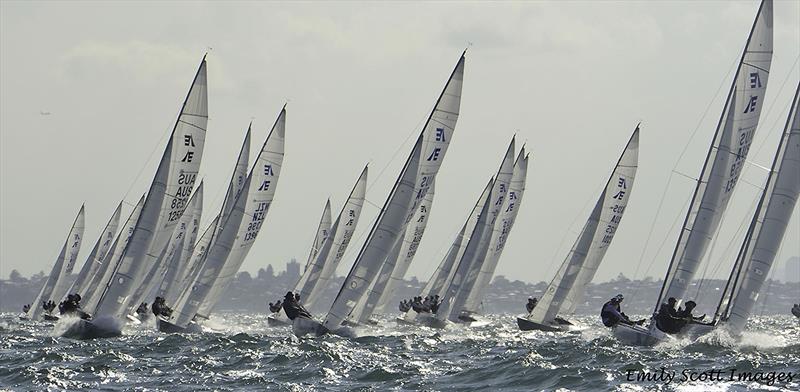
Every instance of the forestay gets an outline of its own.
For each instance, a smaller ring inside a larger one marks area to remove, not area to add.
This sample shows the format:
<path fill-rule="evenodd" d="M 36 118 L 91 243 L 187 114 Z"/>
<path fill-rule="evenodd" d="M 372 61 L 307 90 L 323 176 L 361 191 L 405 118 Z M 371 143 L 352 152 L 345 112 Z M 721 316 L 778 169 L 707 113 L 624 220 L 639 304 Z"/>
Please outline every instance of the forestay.
<path fill-rule="evenodd" d="M 202 158 L 208 117 L 206 63 L 204 58 L 195 76 L 172 132 L 147 195 L 140 217 L 124 251 L 107 289 L 100 301 L 97 312 L 98 316 L 110 316 L 120 320 L 129 307 L 132 294 L 142 282 L 143 275 L 151 268 L 169 240 L 173 231 L 185 209 L 194 185 Z"/>
<path fill-rule="evenodd" d="M 66 283 L 65 282 L 68 277 L 67 267 L 74 264 L 79 252 L 85 227 L 85 217 L 84 206 L 82 205 L 76 217 L 48 278 L 31 306 L 27 314 L 31 319 L 35 319 L 42 315 L 44 311 L 42 303 L 46 301 L 52 300 L 56 303 L 60 302 L 62 296 L 60 292 L 65 290 Z"/>
<path fill-rule="evenodd" d="M 627 144 L 581 232 L 555 276 L 535 307 L 528 317 L 532 321 L 542 324 L 551 323 L 557 315 L 572 312 L 578 302 L 582 301 L 587 285 L 593 278 L 617 231 L 631 194 L 638 165 L 639 131 L 638 125 Z"/>
<path fill-rule="evenodd" d="M 680 305 L 693 279 L 712 239 L 715 235 L 741 172 L 758 124 L 765 96 L 773 50 L 773 6 L 771 0 L 764 0 L 761 5 L 737 70 L 721 117 L 699 179 L 666 276 L 656 307 L 666 298 L 675 297 Z"/>

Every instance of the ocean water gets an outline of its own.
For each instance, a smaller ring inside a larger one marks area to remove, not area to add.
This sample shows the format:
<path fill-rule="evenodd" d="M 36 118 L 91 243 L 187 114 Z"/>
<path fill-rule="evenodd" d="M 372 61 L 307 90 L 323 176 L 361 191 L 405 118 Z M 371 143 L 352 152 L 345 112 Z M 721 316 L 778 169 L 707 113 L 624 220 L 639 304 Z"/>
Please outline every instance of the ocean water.
<path fill-rule="evenodd" d="M 19 320 L 16 314 L 0 314 L 0 390 L 219 391 L 274 390 L 297 391 L 386 390 L 499 391 L 569 390 L 678 391 L 800 390 L 800 323 L 792 316 L 755 318 L 740 343 L 720 333 L 704 337 L 697 341 L 679 341 L 651 348 L 628 347 L 619 343 L 594 317 L 575 317 L 580 329 L 565 333 L 519 332 L 512 315 L 490 316 L 488 325 L 477 327 L 454 326 L 444 330 L 396 325 L 387 318 L 381 327 L 360 330 L 361 337 L 353 339 L 331 336 L 297 339 L 287 327 L 269 328 L 264 315 L 226 314 L 210 319 L 211 330 L 198 334 L 168 335 L 157 332 L 151 324 L 127 325 L 122 338 L 77 341 L 53 336 L 54 325 Z M 663 367 L 666 373 L 675 372 L 673 380 L 628 380 L 642 370 L 657 376 Z M 746 378 L 730 380 L 731 371 Z M 793 373 L 792 381 L 786 380 L 786 373 Z M 684 379 L 693 375 L 701 380 Z"/>

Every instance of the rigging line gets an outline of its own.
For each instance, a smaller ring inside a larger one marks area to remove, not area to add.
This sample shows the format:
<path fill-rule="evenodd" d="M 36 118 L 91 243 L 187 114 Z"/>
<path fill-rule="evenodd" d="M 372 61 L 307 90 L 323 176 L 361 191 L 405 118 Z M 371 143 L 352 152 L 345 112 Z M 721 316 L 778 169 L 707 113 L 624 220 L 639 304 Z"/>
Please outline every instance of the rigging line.
<path fill-rule="evenodd" d="M 428 116 L 423 115 L 424 117 L 418 121 L 418 122 L 412 130 L 406 137 L 401 144 L 399 144 L 395 151 L 386 163 L 375 177 L 370 176 L 371 184 L 367 184 L 366 192 L 368 192 L 378 181 L 396 158 L 402 149 L 407 145 L 409 141 L 413 136 L 417 134 L 421 124 L 425 121 L 427 121 L 428 117 L 432 116 L 435 105 L 431 109 L 425 112 Z M 369 160 L 372 162 L 372 159 Z"/>
<path fill-rule="evenodd" d="M 143 163 L 134 178 L 130 185 L 124 194 L 122 199 L 127 199 L 133 188 L 141 177 L 144 171 L 147 167 L 149 163 L 153 160 L 154 155 L 163 144 L 163 143 L 172 132 L 174 126 L 168 126 L 166 130 L 162 135 L 158 141 L 153 147 L 147 159 Z M 170 125 L 174 124 L 174 122 L 171 118 Z M 180 111 L 177 116 L 180 117 Z"/>
<path fill-rule="evenodd" d="M 648 266 L 645 270 L 642 275 L 646 277 L 656 260 L 666 244 L 669 237 L 665 237 L 656 251 Z M 689 204 L 692 196 L 689 196 L 684 203 L 683 207 L 678 211 L 672 224 L 670 227 L 669 232 L 672 232 L 677 225 L 683 215 Z M 641 283 L 639 283 L 634 290 L 634 298 L 641 288 Z M 637 265 L 637 274 L 639 268 Z M 637 277 L 634 275 L 634 279 Z"/>
<path fill-rule="evenodd" d="M 733 249 L 738 247 L 734 246 L 737 242 L 735 239 L 739 237 L 744 230 L 748 227 L 753 213 L 754 213 L 760 198 L 754 198 L 754 199 L 746 213 L 743 217 L 736 231 L 733 236 L 734 239 L 730 241 L 723 251 L 723 254 L 718 259 L 710 276 L 715 276 L 724 261 L 728 259 Z M 695 298 L 699 298 L 700 291 L 708 276 L 707 272 L 711 264 L 712 255 L 719 236 L 717 235 L 708 254 L 709 254 L 708 261 L 703 272 L 700 277 L 700 282 L 698 285 Z M 728 214 L 723 215 L 720 225 L 721 227 Z"/>
<path fill-rule="evenodd" d="M 719 95 L 726 82 L 733 71 L 739 67 L 740 56 L 736 56 L 727 73 L 722 79 L 718 87 L 702 114 L 684 147 L 672 167 L 672 171 L 675 172 L 679 164 L 683 158 L 709 112 L 715 100 Z M 661 193 L 661 196 L 646 239 L 641 252 L 635 273 L 637 273 L 643 261 L 651 240 L 657 219 L 660 214 L 670 185 L 672 181 L 672 176 L 670 176 L 664 189 Z M 653 260 L 649 265 L 647 271 L 652 267 Z M 664 246 L 663 241 L 659 249 Z M 668 269 L 667 274 L 670 274 Z"/>

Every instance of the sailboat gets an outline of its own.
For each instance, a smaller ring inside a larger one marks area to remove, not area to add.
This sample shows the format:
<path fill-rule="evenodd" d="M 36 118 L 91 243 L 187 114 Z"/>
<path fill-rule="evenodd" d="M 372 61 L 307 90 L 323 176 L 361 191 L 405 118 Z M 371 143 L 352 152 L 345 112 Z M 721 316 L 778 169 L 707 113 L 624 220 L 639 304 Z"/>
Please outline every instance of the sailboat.
<path fill-rule="evenodd" d="M 312 308 L 319 300 L 320 294 L 327 286 L 346 250 L 351 240 L 360 217 L 365 198 L 366 186 L 368 174 L 368 166 L 365 166 L 350 193 L 341 211 L 332 225 L 330 223 L 330 204 L 328 200 L 319 226 L 305 270 L 291 291 L 298 294 L 303 305 Z M 291 325 L 291 320 L 289 320 L 282 309 L 268 316 L 268 326 Z M 327 234 L 321 229 L 327 225 L 328 227 Z"/>
<path fill-rule="evenodd" d="M 444 292 L 441 303 L 433 317 L 439 321 L 428 323 L 434 325 L 442 325 L 448 321 L 476 325 L 484 322 L 478 315 L 484 288 L 488 284 L 504 248 L 505 241 L 514 223 L 524 191 L 527 174 L 528 157 L 523 146 L 515 159 L 515 140 L 512 139 L 492 184 L 488 197 L 481 208 L 478 218 Z"/>
<path fill-rule="evenodd" d="M 284 153 L 286 111 L 285 106 L 280 112 L 249 173 L 238 196 L 235 197 L 229 215 L 220 221 L 221 228 L 212 241 L 196 280 L 179 298 L 173 312 L 169 318 L 158 318 L 158 329 L 163 332 L 187 332 L 198 329 L 189 325 L 195 321 L 196 317 L 205 319 L 209 315 L 199 313 L 204 303 L 209 312 L 219 299 L 219 294 L 224 291 L 239 269 L 258 235 L 274 198 L 283 163 Z"/>
<path fill-rule="evenodd" d="M 783 132 L 763 191 L 722 295 L 713 320 L 707 324 L 689 324 L 687 334 L 698 335 L 706 333 L 720 326 L 724 328 L 734 337 L 740 337 L 752 312 L 760 292 L 774 262 L 800 193 L 800 112 L 797 107 L 800 100 L 800 83 L 796 91 L 785 127 Z"/>
<path fill-rule="evenodd" d="M 647 327 L 620 323 L 613 327 L 614 336 L 625 343 L 635 345 L 653 345 L 670 337 L 657 322 L 659 306 L 669 298 L 676 298 L 676 309 L 685 299 L 688 290 L 713 238 L 717 232 L 723 215 L 737 183 L 759 121 L 772 58 L 773 14 L 772 0 L 763 0 L 760 6 L 742 55 L 714 135 L 713 141 L 710 146 L 677 242 L 657 301 L 654 307 L 654 315 Z"/>
<path fill-rule="evenodd" d="M 82 320 L 71 325 L 62 336 L 83 339 L 100 337 L 119 336 L 134 292 L 143 282 L 144 275 L 161 254 L 185 209 L 192 192 L 202 158 L 208 117 L 206 63 L 205 55 L 198 69 L 175 124 L 144 202 L 139 218 L 119 260 L 112 261 L 115 268 L 99 300 L 93 321 Z"/>
<path fill-rule="evenodd" d="M 118 229 L 121 215 L 122 202 L 120 202 L 102 231 L 92 250 L 83 265 L 76 279 L 66 293 L 76 293 L 80 295 L 88 290 L 88 283 L 99 273 L 103 260 L 113 244 L 114 237 Z"/>
<path fill-rule="evenodd" d="M 196 243 L 192 243 L 186 253 L 190 255 L 187 263 L 179 273 L 180 278 L 176 279 L 177 283 L 170 286 L 164 296 L 166 306 L 175 305 L 180 296 L 192 287 L 205 263 L 208 252 L 222 228 L 222 224 L 230 214 L 234 206 L 236 199 L 242 191 L 247 177 L 248 172 L 252 122 L 248 127 L 234 167 L 220 211 L 204 231 Z"/>
<path fill-rule="evenodd" d="M 293 321 L 293 332 L 298 336 L 313 333 L 319 335 L 330 331 L 347 335 L 352 332 L 342 327 L 342 323 L 346 320 L 378 274 L 383 264 L 425 197 L 442 163 L 453 134 L 459 114 L 464 71 L 465 51 L 459 59 L 423 128 L 372 228 L 323 322 L 306 317 L 296 317 Z"/>
<path fill-rule="evenodd" d="M 377 325 L 377 321 L 369 319 L 374 312 L 386 306 L 387 302 L 392 298 L 397 283 L 402 281 L 414 257 L 427 225 L 435 191 L 435 180 L 431 185 L 423 200 L 406 229 L 402 240 L 397 242 L 384 263 L 378 275 L 374 280 L 367 293 L 355 307 L 351 316 L 347 321 L 353 325 L 361 325 L 368 324 Z"/>
<path fill-rule="evenodd" d="M 457 262 L 461 260 L 466 249 L 467 243 L 478 222 L 480 213 L 486 204 L 494 183 L 494 178 L 491 178 L 480 195 L 470 214 L 444 257 L 423 289 L 421 297 L 437 298 L 444 297 L 446 291 L 452 281 L 458 266 Z M 437 328 L 444 328 L 446 316 L 442 319 L 435 318 L 435 314 L 418 313 L 413 310 L 401 310 L 401 315 L 394 320 L 399 324 L 420 324 Z"/>
<path fill-rule="evenodd" d="M 93 278 L 87 284 L 85 290 L 81 291 L 77 291 L 82 297 L 82 308 L 91 314 L 94 314 L 101 295 L 106 285 L 105 283 L 110 279 L 116 265 L 115 261 L 119 260 L 128 241 L 133 232 L 141 211 L 146 195 L 142 195 L 138 202 L 134 207 L 122 228 L 115 238 L 109 250 L 102 259 L 99 267 Z"/>
<path fill-rule="evenodd" d="M 573 324 L 559 316 L 573 312 L 578 303 L 582 301 L 586 290 L 586 286 L 593 278 L 615 235 L 627 206 L 633 187 L 638 164 L 639 136 L 639 127 L 637 126 L 627 144 L 581 232 L 560 268 L 536 306 L 526 317 L 517 317 L 517 323 L 520 330 L 563 331 Z"/>
<path fill-rule="evenodd" d="M 29 309 L 26 313 L 27 318 L 33 320 L 37 320 L 41 317 L 49 321 L 53 321 L 58 320 L 58 317 L 52 314 L 61 300 L 62 295 L 58 295 L 58 293 L 65 290 L 66 280 L 76 260 L 81 246 L 85 225 L 85 210 L 83 205 L 82 205 L 71 227 L 67 237 L 49 275 Z M 45 303 L 52 302 L 50 310 L 44 308 Z"/>
<path fill-rule="evenodd" d="M 189 258 L 183 258 L 183 243 L 187 236 L 190 224 L 199 220 L 202 211 L 203 191 L 203 182 L 202 179 L 192 193 L 185 211 L 180 218 L 167 246 L 162 250 L 161 254 L 145 276 L 143 283 L 135 290 L 130 303 L 130 307 L 127 318 L 135 322 L 149 319 L 150 309 L 146 300 L 150 298 L 150 304 L 154 303 L 156 296 L 161 297 L 163 287 L 164 291 L 175 283 L 176 278 L 175 274 L 183 262 Z M 144 308 L 144 312 L 140 312 L 140 307 Z M 158 293 L 152 295 L 157 288 Z"/>

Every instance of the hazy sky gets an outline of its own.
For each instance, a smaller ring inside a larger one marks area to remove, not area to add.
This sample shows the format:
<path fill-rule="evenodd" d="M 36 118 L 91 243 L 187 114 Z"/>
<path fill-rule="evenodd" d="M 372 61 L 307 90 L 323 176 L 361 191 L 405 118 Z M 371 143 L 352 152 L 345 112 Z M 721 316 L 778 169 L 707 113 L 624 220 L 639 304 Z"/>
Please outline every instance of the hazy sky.
<path fill-rule="evenodd" d="M 76 272 L 120 199 L 133 204 L 148 187 L 180 106 L 204 51 L 208 51 L 210 121 L 201 171 L 206 183 L 204 223 L 218 210 L 248 122 L 254 118 L 253 156 L 283 104 L 288 100 L 285 164 L 267 221 L 242 268 L 252 272 L 271 263 L 278 270 L 293 256 L 304 262 L 327 196 L 336 215 L 365 162 L 371 164 L 367 203 L 358 230 L 339 271 L 347 271 L 403 163 L 417 133 L 463 49 L 469 45 L 460 118 L 437 183 L 431 219 L 409 274 L 429 278 L 490 176 L 495 172 L 514 132 L 532 153 L 526 191 L 517 221 L 496 273 L 527 281 L 550 280 L 577 235 L 633 128 L 642 120 L 640 165 L 629 207 L 596 279 L 605 280 L 622 273 L 662 277 L 666 270 L 686 204 L 698 175 L 759 2 L 614 1 L 480 3 L 476 2 L 403 3 L 319 2 L 175 2 L 171 3 L 27 2 L 1 1 L 0 14 L 0 276 L 16 268 L 26 275 L 51 268 L 80 204 L 86 202 L 86 234 Z M 774 57 L 763 114 L 747 165 L 710 258 L 708 275 L 721 276 L 728 272 L 759 191 L 771 163 L 800 74 L 800 1 L 775 1 Z M 787 258 L 800 254 L 800 219 L 796 209 L 778 258 L 778 277 Z"/>

